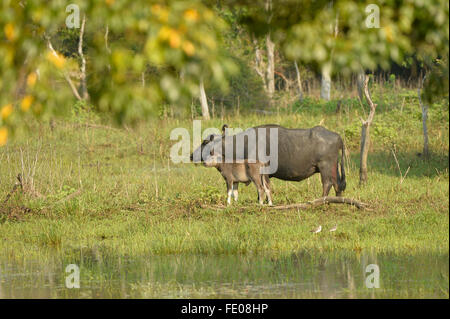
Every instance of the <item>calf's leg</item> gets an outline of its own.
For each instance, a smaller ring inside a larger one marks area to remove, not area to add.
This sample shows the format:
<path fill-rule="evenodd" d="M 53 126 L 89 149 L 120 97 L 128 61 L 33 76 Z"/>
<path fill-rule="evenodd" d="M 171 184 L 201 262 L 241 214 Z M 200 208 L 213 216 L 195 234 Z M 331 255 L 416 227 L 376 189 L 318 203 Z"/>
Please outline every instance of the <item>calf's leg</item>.
<path fill-rule="evenodd" d="M 263 187 L 260 185 L 257 186 L 258 194 L 258 200 L 260 205 L 264 205 L 265 193 Z"/>
<path fill-rule="evenodd" d="M 238 187 L 239 183 L 238 182 L 234 182 L 232 185 L 233 191 L 233 197 L 236 202 L 238 201 Z"/>
<path fill-rule="evenodd" d="M 253 165 L 255 166 L 251 166 L 247 164 L 246 168 L 247 174 L 252 182 L 254 183 L 257 189 L 258 195 L 258 200 L 261 205 L 263 205 L 265 191 L 262 180 L 262 176 L 259 171 L 259 166 Z"/>
<path fill-rule="evenodd" d="M 227 187 L 227 204 L 230 205 L 231 205 L 231 198 L 233 191 L 233 182 L 231 180 L 227 179 L 226 181 Z"/>
<path fill-rule="evenodd" d="M 269 175 L 262 175 L 261 177 L 264 190 L 265 193 L 267 197 L 268 201 L 268 205 L 272 206 L 273 205 L 271 195 L 270 180 L 268 176 Z"/>

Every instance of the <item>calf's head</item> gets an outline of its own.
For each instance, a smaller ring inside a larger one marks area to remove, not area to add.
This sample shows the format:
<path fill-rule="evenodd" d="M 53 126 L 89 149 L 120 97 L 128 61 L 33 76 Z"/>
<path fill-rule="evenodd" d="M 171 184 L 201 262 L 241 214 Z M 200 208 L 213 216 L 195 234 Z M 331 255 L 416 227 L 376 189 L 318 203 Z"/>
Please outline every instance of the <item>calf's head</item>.
<path fill-rule="evenodd" d="M 214 156 L 214 147 L 215 143 L 219 142 L 222 136 L 218 135 L 212 134 L 207 137 L 207 138 L 203 140 L 200 146 L 196 148 L 190 156 L 190 160 L 195 163 L 205 163 L 213 154 Z"/>
<path fill-rule="evenodd" d="M 222 147 L 222 139 L 225 135 L 226 130 L 228 127 L 227 123 L 222 126 L 222 136 L 217 134 L 212 134 L 202 141 L 201 145 L 193 151 L 193 152 L 190 156 L 190 160 L 195 163 L 202 163 L 208 167 L 216 167 L 219 162 L 220 162 L 221 158 L 220 152 Z"/>

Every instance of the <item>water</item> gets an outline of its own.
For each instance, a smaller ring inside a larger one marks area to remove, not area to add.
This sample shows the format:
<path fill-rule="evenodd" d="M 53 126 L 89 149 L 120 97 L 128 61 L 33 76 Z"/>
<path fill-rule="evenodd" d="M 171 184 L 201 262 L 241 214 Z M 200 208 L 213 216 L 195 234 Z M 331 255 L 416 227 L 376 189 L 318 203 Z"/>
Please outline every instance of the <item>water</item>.
<path fill-rule="evenodd" d="M 285 257 L 243 256 L 206 256 L 202 255 L 168 256 L 148 256 L 134 257 L 106 255 L 91 249 L 82 249 L 66 258 L 62 252 L 45 258 L 45 262 L 41 260 L 10 260 L 0 256 L 0 298 L 449 298 L 449 254 L 426 254 L 410 256 L 362 252 L 320 253 L 304 252 Z M 80 270 L 80 288 L 66 289 L 66 265 L 77 264 Z M 366 278 L 372 271 L 366 273 L 366 267 L 372 263 L 379 267 L 379 288 L 366 288 Z"/>

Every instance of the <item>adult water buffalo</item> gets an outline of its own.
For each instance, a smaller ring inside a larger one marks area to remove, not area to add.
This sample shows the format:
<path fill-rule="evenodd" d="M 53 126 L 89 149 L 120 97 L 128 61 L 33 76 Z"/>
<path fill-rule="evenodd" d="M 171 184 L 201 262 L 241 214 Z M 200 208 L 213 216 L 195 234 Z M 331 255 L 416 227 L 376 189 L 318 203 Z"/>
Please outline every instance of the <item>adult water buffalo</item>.
<path fill-rule="evenodd" d="M 317 126 L 310 129 L 291 129 L 276 125 L 270 124 L 251 128 L 235 135 L 212 139 L 208 138 L 192 153 L 191 158 L 194 162 L 203 162 L 210 156 L 220 154 L 225 162 L 237 162 L 241 160 L 255 159 L 262 162 L 270 162 L 271 170 L 267 176 L 289 181 L 300 181 L 320 172 L 323 188 L 322 196 L 328 196 L 332 185 L 338 197 L 345 190 L 346 184 L 344 164 L 344 143 L 339 135 L 321 126 Z M 341 174 L 339 174 L 338 164 L 339 160 L 339 151 L 343 151 L 340 163 Z"/>

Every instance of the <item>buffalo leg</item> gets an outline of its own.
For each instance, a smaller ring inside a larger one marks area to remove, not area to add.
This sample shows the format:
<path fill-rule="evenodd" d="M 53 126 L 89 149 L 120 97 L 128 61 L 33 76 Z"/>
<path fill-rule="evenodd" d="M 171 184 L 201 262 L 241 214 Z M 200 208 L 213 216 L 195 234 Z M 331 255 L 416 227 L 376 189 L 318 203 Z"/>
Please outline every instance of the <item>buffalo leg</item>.
<path fill-rule="evenodd" d="M 322 196 L 324 197 L 328 196 L 330 190 L 332 186 L 332 183 L 328 181 L 322 181 L 323 187 L 323 191 Z"/>
<path fill-rule="evenodd" d="M 337 163 L 333 165 L 330 165 L 329 163 L 325 163 L 319 166 L 319 167 L 323 189 L 322 197 L 328 196 L 329 193 L 332 186 L 334 186 L 336 190 L 337 188 L 337 167 Z"/>
<path fill-rule="evenodd" d="M 337 197 L 339 197 L 343 194 L 342 193 L 339 187 L 339 180 L 340 180 L 338 168 L 338 162 L 336 161 L 334 165 L 333 164 L 332 184 L 335 191 Z"/>

